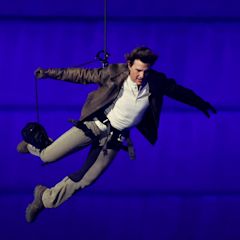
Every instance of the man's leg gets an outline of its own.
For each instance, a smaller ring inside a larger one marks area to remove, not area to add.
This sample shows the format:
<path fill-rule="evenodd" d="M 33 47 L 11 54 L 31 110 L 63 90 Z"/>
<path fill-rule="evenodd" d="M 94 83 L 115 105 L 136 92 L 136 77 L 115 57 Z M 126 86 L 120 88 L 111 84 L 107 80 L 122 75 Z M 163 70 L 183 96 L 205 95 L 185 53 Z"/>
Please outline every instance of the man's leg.
<path fill-rule="evenodd" d="M 90 185 L 97 180 L 97 178 L 101 176 L 101 175 L 104 171 L 110 164 L 116 155 L 118 151 L 112 149 L 108 149 L 107 154 L 102 151 L 100 153 L 96 161 L 95 162 L 89 169 L 80 181 L 76 182 L 75 182 L 68 177 L 66 177 L 60 182 L 52 188 L 48 189 L 45 190 L 42 197 L 43 203 L 46 209 L 47 208 L 53 208 L 57 207 L 65 201 L 74 194 L 77 190 L 85 188 L 85 187 Z"/>
<path fill-rule="evenodd" d="M 92 136 L 86 135 L 86 132 L 76 127 L 73 127 L 66 132 L 57 139 L 50 145 L 41 151 L 32 145 L 30 144 L 26 145 L 28 150 L 32 155 L 39 156 L 42 161 L 46 163 L 52 162 L 57 160 L 75 151 L 85 147 L 86 146 L 87 146 L 92 142 L 92 138 L 96 137 L 100 134 L 100 130 L 96 128 L 94 122 L 88 122 L 87 128 L 89 128 L 92 132 Z M 98 130 L 99 132 L 96 131 Z"/>
<path fill-rule="evenodd" d="M 26 220 L 31 223 L 44 208 L 55 208 L 64 202 L 69 198 L 77 191 L 86 187 L 90 185 L 97 180 L 110 164 L 116 155 L 119 150 L 113 149 L 106 149 L 107 152 L 101 151 L 98 157 L 91 167 L 87 171 L 80 181 L 76 182 L 72 180 L 67 176 L 61 181 L 53 187 L 45 189 L 41 194 L 37 195 L 34 200 L 29 206 L 26 211 Z M 35 202 L 39 207 L 36 212 Z M 41 204 L 38 204 L 40 199 Z"/>

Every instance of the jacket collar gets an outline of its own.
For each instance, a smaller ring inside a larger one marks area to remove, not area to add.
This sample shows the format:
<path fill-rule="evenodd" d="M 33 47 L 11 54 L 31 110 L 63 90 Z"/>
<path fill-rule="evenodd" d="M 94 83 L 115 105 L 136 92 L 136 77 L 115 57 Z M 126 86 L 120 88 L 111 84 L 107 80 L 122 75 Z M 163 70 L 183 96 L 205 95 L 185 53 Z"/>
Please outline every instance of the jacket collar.
<path fill-rule="evenodd" d="M 118 64 L 118 69 L 115 70 L 116 74 L 112 75 L 111 78 L 115 84 L 116 83 L 118 85 L 123 85 L 121 84 L 125 81 L 123 80 L 126 80 L 129 74 L 129 70 L 127 66 L 127 64 L 120 64 L 119 66 Z"/>

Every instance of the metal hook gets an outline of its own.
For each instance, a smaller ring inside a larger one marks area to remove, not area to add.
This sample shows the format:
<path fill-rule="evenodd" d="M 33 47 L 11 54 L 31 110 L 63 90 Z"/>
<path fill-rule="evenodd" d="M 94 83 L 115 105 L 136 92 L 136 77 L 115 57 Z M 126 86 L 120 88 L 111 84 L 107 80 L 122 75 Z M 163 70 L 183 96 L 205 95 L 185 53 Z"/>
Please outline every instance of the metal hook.
<path fill-rule="evenodd" d="M 103 66 L 103 68 L 108 66 L 109 62 L 108 64 L 108 59 L 110 55 L 109 53 L 104 50 L 99 51 L 96 55 L 96 59 L 97 59 L 102 62 Z"/>

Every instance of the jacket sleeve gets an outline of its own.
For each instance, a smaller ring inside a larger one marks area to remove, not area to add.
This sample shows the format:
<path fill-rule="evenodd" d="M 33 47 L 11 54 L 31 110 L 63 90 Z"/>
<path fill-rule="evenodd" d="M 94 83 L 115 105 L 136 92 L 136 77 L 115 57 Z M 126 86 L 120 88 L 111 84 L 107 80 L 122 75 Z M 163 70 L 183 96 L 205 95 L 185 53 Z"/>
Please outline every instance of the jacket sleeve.
<path fill-rule="evenodd" d="M 208 102 L 203 99 L 199 96 L 193 91 L 180 85 L 178 85 L 174 79 L 167 79 L 168 84 L 167 85 L 165 95 L 176 100 L 191 106 L 195 107 L 201 111 L 206 115 L 209 117 L 210 116 L 208 112 L 210 110 L 214 113 L 216 113 L 216 111 L 214 107 Z"/>
<path fill-rule="evenodd" d="M 102 69 L 100 68 L 93 69 L 73 68 L 48 68 L 50 69 L 46 69 L 44 73 L 44 78 L 49 78 L 61 80 L 74 83 L 85 84 L 93 83 L 102 84 Z"/>

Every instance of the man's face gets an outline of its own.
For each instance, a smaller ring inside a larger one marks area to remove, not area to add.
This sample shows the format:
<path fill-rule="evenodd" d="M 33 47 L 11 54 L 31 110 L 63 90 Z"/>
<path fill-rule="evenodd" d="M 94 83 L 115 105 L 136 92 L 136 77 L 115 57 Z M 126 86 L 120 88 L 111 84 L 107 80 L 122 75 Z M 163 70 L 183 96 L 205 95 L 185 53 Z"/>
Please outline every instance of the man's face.
<path fill-rule="evenodd" d="M 130 72 L 130 76 L 131 80 L 137 84 L 137 85 L 141 85 L 145 79 L 149 71 L 150 67 L 150 65 L 146 63 L 144 63 L 140 60 L 138 59 L 134 60 L 134 61 L 132 65 L 131 66 L 129 62 L 128 65 L 128 67 Z"/>

